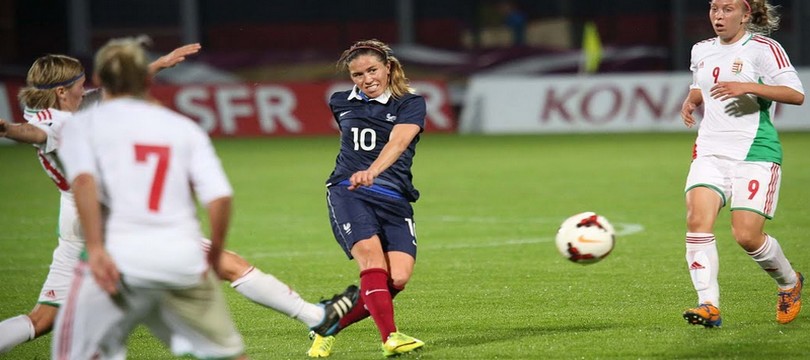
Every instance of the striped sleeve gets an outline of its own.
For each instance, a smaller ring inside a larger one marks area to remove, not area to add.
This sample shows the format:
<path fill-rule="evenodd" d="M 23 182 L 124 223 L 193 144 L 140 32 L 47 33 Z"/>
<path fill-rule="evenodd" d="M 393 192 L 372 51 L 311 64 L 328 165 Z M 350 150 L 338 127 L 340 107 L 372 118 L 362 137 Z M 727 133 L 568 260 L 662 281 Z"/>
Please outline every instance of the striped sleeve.
<path fill-rule="evenodd" d="M 787 86 L 803 94 L 804 94 L 803 86 L 796 71 L 783 47 L 776 41 L 767 37 L 759 35 L 755 35 L 751 40 L 759 45 L 761 49 L 759 59 L 759 64 L 763 74 L 775 85 Z"/>

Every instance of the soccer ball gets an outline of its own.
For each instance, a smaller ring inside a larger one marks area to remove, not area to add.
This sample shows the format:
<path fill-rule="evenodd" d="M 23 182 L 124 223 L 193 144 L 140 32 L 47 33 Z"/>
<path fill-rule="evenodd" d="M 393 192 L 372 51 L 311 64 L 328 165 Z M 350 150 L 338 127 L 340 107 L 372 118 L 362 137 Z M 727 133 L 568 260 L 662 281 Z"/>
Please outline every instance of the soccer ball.
<path fill-rule="evenodd" d="M 615 241 L 615 232 L 613 227 L 604 217 L 593 212 L 584 212 L 572 216 L 565 220 L 561 225 L 556 235 L 555 239 L 558 250 L 562 256 L 573 262 L 581 264 L 590 264 L 598 262 L 607 256 L 613 249 Z"/>

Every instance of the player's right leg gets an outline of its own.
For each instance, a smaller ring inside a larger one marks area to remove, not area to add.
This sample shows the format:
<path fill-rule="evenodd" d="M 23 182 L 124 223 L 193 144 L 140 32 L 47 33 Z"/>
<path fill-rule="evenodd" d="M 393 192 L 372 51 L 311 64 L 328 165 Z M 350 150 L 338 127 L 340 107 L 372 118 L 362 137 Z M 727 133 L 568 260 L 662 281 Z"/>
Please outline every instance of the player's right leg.
<path fill-rule="evenodd" d="M 18 345 L 34 339 L 51 331 L 54 322 L 58 311 L 58 307 L 47 304 L 37 304 L 31 312 L 27 315 L 21 315 L 3 320 L 0 324 L 0 354 L 8 352 Z"/>
<path fill-rule="evenodd" d="M 15 346 L 39 337 L 48 333 L 52 330 L 59 307 L 66 299 L 83 244 L 79 241 L 67 241 L 60 238 L 59 244 L 53 252 L 53 258 L 47 278 L 43 284 L 37 304 L 28 315 L 20 315 L 0 322 L 0 354 L 11 351 Z"/>
<path fill-rule="evenodd" d="M 722 319 L 720 315 L 720 311 L 717 307 L 710 303 L 703 303 L 696 307 L 686 310 L 683 314 L 684 319 L 690 324 L 703 326 L 707 328 L 720 327 L 722 324 Z"/>
<path fill-rule="evenodd" d="M 731 185 L 728 173 L 732 166 L 726 161 L 708 157 L 699 157 L 692 162 L 687 180 L 685 190 L 685 198 L 687 213 L 685 244 L 686 244 L 685 260 L 695 290 L 698 296 L 698 306 L 684 311 L 683 316 L 689 323 L 709 327 L 719 326 L 721 322 L 719 312 L 719 285 L 718 281 L 719 263 L 716 241 L 713 231 L 718 212 L 725 204 L 725 200 L 730 194 Z"/>

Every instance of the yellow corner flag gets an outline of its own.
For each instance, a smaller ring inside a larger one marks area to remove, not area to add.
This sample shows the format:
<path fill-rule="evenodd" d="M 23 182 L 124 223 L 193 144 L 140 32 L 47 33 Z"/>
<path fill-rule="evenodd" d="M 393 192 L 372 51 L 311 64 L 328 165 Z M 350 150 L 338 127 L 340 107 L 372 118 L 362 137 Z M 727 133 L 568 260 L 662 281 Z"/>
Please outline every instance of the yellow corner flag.
<path fill-rule="evenodd" d="M 598 70 L 602 57 L 602 46 L 597 27 L 593 22 L 589 21 L 584 26 L 582 44 L 582 62 L 580 72 L 593 73 Z"/>

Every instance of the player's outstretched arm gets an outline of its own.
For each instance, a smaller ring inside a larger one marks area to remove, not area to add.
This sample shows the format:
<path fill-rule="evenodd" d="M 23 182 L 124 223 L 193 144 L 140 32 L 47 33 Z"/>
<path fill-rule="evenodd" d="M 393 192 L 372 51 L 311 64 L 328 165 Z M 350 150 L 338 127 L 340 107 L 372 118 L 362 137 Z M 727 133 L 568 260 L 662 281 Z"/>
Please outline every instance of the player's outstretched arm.
<path fill-rule="evenodd" d="M 0 118 L 0 137 L 5 137 L 17 141 L 32 144 L 41 144 L 47 142 L 47 134 L 42 130 L 32 125 L 26 123 L 24 124 L 12 124 Z"/>
<path fill-rule="evenodd" d="M 165 55 L 160 57 L 149 65 L 149 72 L 151 76 L 153 76 L 163 69 L 172 67 L 185 60 L 187 56 L 189 56 L 198 53 L 202 46 L 198 43 L 194 43 L 192 44 L 188 44 L 177 48 Z"/>

